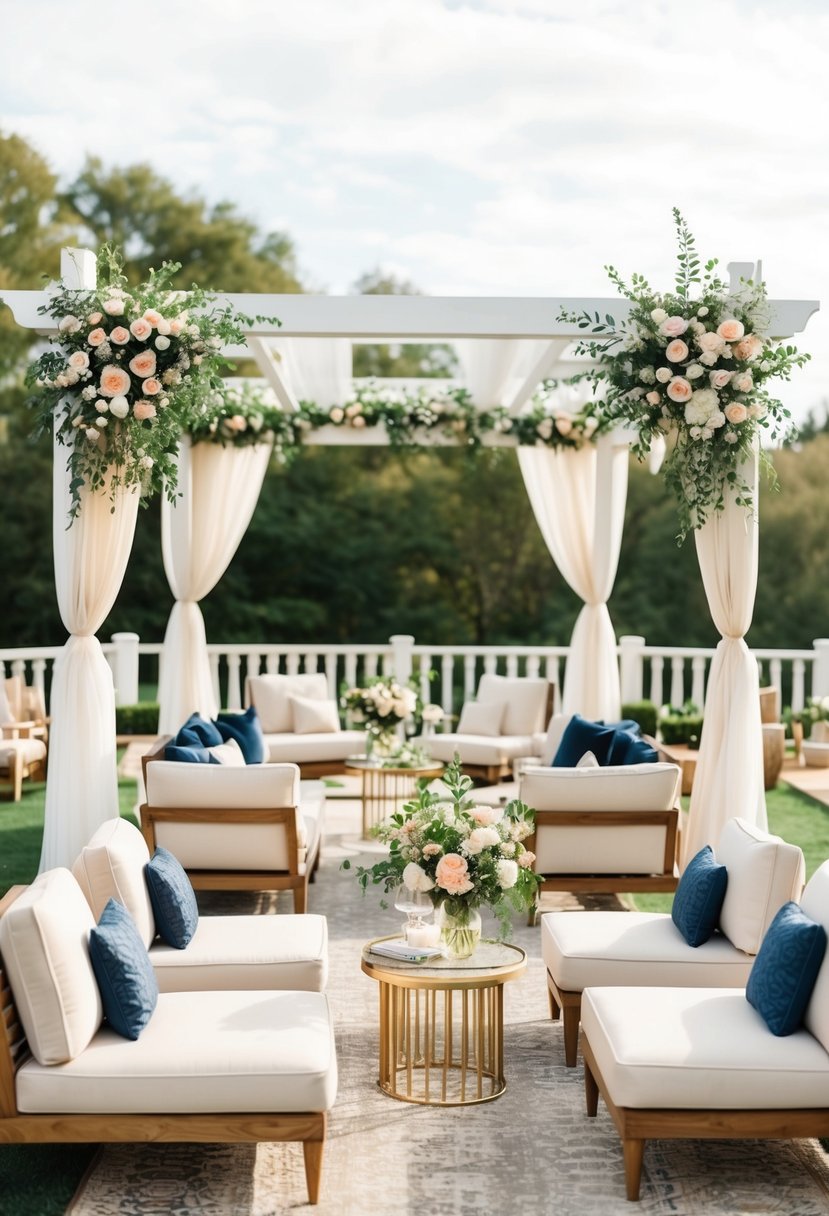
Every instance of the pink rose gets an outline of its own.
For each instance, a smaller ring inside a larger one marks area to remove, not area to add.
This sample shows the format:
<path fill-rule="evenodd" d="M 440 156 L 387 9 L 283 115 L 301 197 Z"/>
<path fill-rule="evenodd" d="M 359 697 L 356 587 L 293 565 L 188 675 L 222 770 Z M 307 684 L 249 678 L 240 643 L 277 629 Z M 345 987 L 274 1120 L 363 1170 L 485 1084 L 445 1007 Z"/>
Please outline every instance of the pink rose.
<path fill-rule="evenodd" d="M 749 392 L 754 388 L 753 378 L 751 372 L 747 371 L 736 375 L 732 383 L 737 392 Z"/>
<path fill-rule="evenodd" d="M 124 345 L 128 343 L 130 339 L 130 335 L 129 330 L 122 326 L 118 326 L 111 331 L 110 340 L 114 343 L 120 345 Z"/>
<path fill-rule="evenodd" d="M 96 328 L 89 333 L 87 340 L 88 344 L 93 347 L 96 347 L 102 344 L 106 339 L 106 332 L 101 328 Z"/>
<path fill-rule="evenodd" d="M 154 378 L 148 378 L 143 381 L 142 386 L 142 392 L 147 396 L 153 396 L 159 393 L 162 387 L 160 381 Z"/>
<path fill-rule="evenodd" d="M 247 428 L 247 422 L 244 416 L 236 415 L 226 419 L 226 425 L 229 430 L 236 432 L 244 432 Z"/>
<path fill-rule="evenodd" d="M 134 416 L 137 420 L 141 421 L 154 418 L 157 412 L 154 404 L 143 399 L 137 401 L 133 409 Z"/>
<path fill-rule="evenodd" d="M 536 856 L 532 851 L 526 850 L 518 856 L 517 861 L 519 866 L 523 868 L 530 868 L 536 860 Z"/>
<path fill-rule="evenodd" d="M 688 322 L 683 318 L 679 316 L 670 316 L 660 324 L 660 331 L 664 336 L 677 337 L 683 334 L 688 327 Z"/>
<path fill-rule="evenodd" d="M 129 369 L 137 376 L 144 378 L 149 376 L 153 376 L 156 370 L 156 354 L 152 351 L 143 351 L 134 357 L 129 364 Z"/>
<path fill-rule="evenodd" d="M 733 424 L 739 424 L 745 421 L 748 416 L 748 410 L 743 404 L 735 402 L 730 404 L 725 408 L 724 413 L 727 420 Z"/>
<path fill-rule="evenodd" d="M 98 312 L 94 312 L 89 314 L 87 318 L 87 323 L 93 326 L 98 326 L 102 319 L 102 313 Z"/>
<path fill-rule="evenodd" d="M 660 393 L 656 391 L 650 391 L 646 396 L 646 400 L 649 404 L 653 405 L 657 405 L 660 403 L 661 397 Z"/>
<path fill-rule="evenodd" d="M 676 402 L 681 403 L 687 402 L 690 398 L 693 392 L 692 383 L 681 377 L 674 377 L 668 385 L 666 391 L 670 399 Z"/>
<path fill-rule="evenodd" d="M 479 826 L 490 826 L 500 821 L 503 817 L 503 809 L 479 805 L 470 810 L 472 817 Z"/>
<path fill-rule="evenodd" d="M 130 325 L 130 331 L 134 337 L 140 341 L 144 341 L 152 334 L 152 325 L 145 317 L 135 319 Z"/>
<path fill-rule="evenodd" d="M 668 345 L 665 351 L 665 357 L 671 362 L 680 362 L 688 357 L 689 349 L 685 342 L 678 338 Z"/>
<path fill-rule="evenodd" d="M 468 862 L 458 854 L 451 853 L 443 856 L 437 864 L 435 876 L 436 884 L 450 894 L 455 895 L 464 894 L 472 890 L 474 885 L 468 877 Z"/>
<path fill-rule="evenodd" d="M 732 353 L 735 358 L 741 360 L 749 361 L 757 357 L 762 351 L 763 347 L 763 343 L 761 339 L 755 335 L 751 334 L 746 336 L 733 346 Z"/>
<path fill-rule="evenodd" d="M 124 369 L 113 365 L 106 365 L 101 373 L 99 392 L 106 397 L 114 397 L 125 394 L 130 390 L 130 377 Z"/>
<path fill-rule="evenodd" d="M 717 389 L 721 389 L 727 386 L 731 379 L 733 373 L 723 370 L 709 372 L 709 382 L 712 388 Z"/>
<path fill-rule="evenodd" d="M 76 351 L 69 357 L 68 361 L 69 367 L 76 371 L 85 371 L 89 366 L 89 357 L 84 351 Z"/>
<path fill-rule="evenodd" d="M 743 324 L 734 318 L 728 318 L 721 322 L 717 329 L 717 333 L 724 342 L 735 342 L 743 338 L 745 332 Z"/>
<path fill-rule="evenodd" d="M 162 315 L 155 310 L 151 309 L 147 309 L 144 314 L 144 318 L 152 327 L 157 328 L 159 324 L 163 321 Z"/>

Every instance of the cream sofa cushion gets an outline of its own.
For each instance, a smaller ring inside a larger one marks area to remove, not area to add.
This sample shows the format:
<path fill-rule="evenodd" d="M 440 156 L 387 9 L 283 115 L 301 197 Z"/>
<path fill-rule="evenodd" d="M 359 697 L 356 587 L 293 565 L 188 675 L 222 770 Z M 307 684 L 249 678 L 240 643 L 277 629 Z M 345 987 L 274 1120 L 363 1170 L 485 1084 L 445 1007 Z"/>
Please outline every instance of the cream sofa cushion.
<path fill-rule="evenodd" d="M 297 805 L 300 800 L 300 772 L 294 763 L 251 765 L 239 769 L 222 766 L 198 765 L 159 760 L 147 765 L 147 803 L 155 807 L 191 807 L 195 808 L 268 807 Z"/>
<path fill-rule="evenodd" d="M 325 994 L 315 992 L 161 992 L 153 1017 L 136 1042 L 129 1042 L 105 1028 L 98 1032 L 88 1049 L 61 1068 L 45 1068 L 30 1060 L 19 1070 L 16 1079 L 18 1109 L 28 1113 L 95 1113 L 99 1114 L 233 1112 L 305 1112 L 330 1110 L 336 1097 L 337 1067 L 331 1018 Z"/>
<path fill-rule="evenodd" d="M 818 1041 L 805 1029 L 783 1038 L 771 1035 L 762 1018 L 746 1001 L 743 989 L 595 987 L 584 991 L 581 1009 L 582 1026 L 614 1104 L 637 1108 L 752 1109 L 823 1108 L 829 1106 L 829 1056 Z"/>
<path fill-rule="evenodd" d="M 726 866 L 728 878 L 719 924 L 720 928 L 734 945 L 752 955 L 756 955 L 769 924 L 781 906 L 788 900 L 800 900 L 805 876 L 805 862 L 800 849 L 742 819 L 734 818 L 725 823 L 715 850 L 717 861 Z"/>
<path fill-rule="evenodd" d="M 829 1052 L 829 961 L 829 951 L 827 951 L 816 981 L 810 1002 L 807 1008 L 804 1023 L 807 1028 L 819 1041 L 827 1052 Z M 812 876 L 803 893 L 800 906 L 807 917 L 822 925 L 829 935 L 829 861 L 825 861 Z"/>
<path fill-rule="evenodd" d="M 264 736 L 265 749 L 270 763 L 281 763 L 288 762 L 301 764 L 322 763 L 340 763 L 350 756 L 364 753 L 366 737 L 364 731 L 340 730 L 304 734 L 288 733 L 271 733 Z"/>
<path fill-rule="evenodd" d="M 332 700 L 298 696 L 294 695 L 289 698 L 292 713 L 293 731 L 300 734 L 339 732 L 341 728 L 336 701 Z"/>
<path fill-rule="evenodd" d="M 248 701 L 256 707 L 263 733 L 277 733 L 294 731 L 293 716 L 290 701 L 293 696 L 322 700 L 329 697 L 327 680 L 324 673 L 310 673 L 292 676 L 282 675 L 260 675 L 248 677 L 247 686 Z"/>
<path fill-rule="evenodd" d="M 737 949 L 721 934 L 716 934 L 701 947 L 689 947 L 667 914 L 594 910 L 545 913 L 540 920 L 542 953 L 548 972 L 562 990 L 578 992 L 593 986 L 638 986 L 745 987 L 754 958 Z"/>
<path fill-rule="evenodd" d="M 10 906 L 0 921 L 0 947 L 8 978 L 31 1051 L 40 1066 L 63 1064 L 84 1052 L 102 1022 L 102 1005 L 89 954 L 89 935 L 96 923 L 80 887 L 67 869 L 59 868 L 42 873 Z"/>
<path fill-rule="evenodd" d="M 184 950 L 175 949 L 158 940 L 149 950 L 160 992 L 224 990 L 297 990 L 322 991 L 327 981 L 328 959 L 326 917 L 314 914 L 200 916 L 194 936 Z"/>
<path fill-rule="evenodd" d="M 231 738 L 221 744 L 212 746 L 206 749 L 220 763 L 229 767 L 244 767 L 246 763 L 241 747 L 235 739 Z"/>
<path fill-rule="evenodd" d="M 496 736 L 500 735 L 505 706 L 500 700 L 491 702 L 468 702 L 463 705 L 458 724 L 457 733 L 462 735 Z"/>
<path fill-rule="evenodd" d="M 492 737 L 448 733 L 417 737 L 416 742 L 423 746 L 432 758 L 445 763 L 452 762 L 457 751 L 460 755 L 464 764 L 492 766 L 507 764 L 511 759 L 530 754 L 532 746 L 532 739 L 531 735 Z"/>
<path fill-rule="evenodd" d="M 529 735 L 544 729 L 546 709 L 550 684 L 545 678 L 517 677 L 506 677 L 495 674 L 484 674 L 479 681 L 476 700 L 482 703 L 500 702 L 505 708 L 501 728 L 505 735 Z"/>
<path fill-rule="evenodd" d="M 601 811 L 665 810 L 674 806 L 678 800 L 680 775 L 679 766 L 662 763 L 645 763 L 594 768 L 568 768 L 536 767 L 525 770 L 521 782 L 521 798 L 530 806 L 540 810 Z"/>
<path fill-rule="evenodd" d="M 130 914 L 146 947 L 150 946 L 156 933 L 154 916 L 144 875 L 144 868 L 150 859 L 149 851 L 141 831 L 125 819 L 118 817 L 106 821 L 98 828 L 73 864 L 72 872 L 86 898 L 97 923 L 110 897 L 122 904 Z"/>

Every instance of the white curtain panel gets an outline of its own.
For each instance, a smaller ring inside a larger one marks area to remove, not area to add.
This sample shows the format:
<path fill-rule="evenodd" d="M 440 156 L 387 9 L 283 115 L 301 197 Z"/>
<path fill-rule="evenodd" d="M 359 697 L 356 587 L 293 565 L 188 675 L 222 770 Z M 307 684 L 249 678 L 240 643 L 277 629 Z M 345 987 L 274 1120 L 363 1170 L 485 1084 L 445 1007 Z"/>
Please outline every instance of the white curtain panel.
<path fill-rule="evenodd" d="M 180 495 L 172 505 L 165 497 L 162 502 L 162 548 L 165 571 L 176 602 L 168 620 L 159 683 L 160 733 L 175 733 L 192 712 L 211 718 L 219 711 L 210 672 L 204 623 L 199 603 L 213 588 L 227 569 L 253 516 L 273 448 L 270 442 L 237 447 L 205 442 L 194 445 L 185 437 L 180 444 L 178 462 Z"/>
<path fill-rule="evenodd" d="M 349 339 L 317 338 L 284 338 L 274 344 L 282 359 L 286 379 L 298 401 L 310 401 L 325 409 L 344 403 L 351 391 L 353 371 L 352 344 Z"/>
<path fill-rule="evenodd" d="M 628 442 L 611 432 L 580 448 L 520 447 L 517 454 L 534 515 L 553 559 L 567 583 L 585 601 L 572 633 L 562 699 L 562 713 L 579 713 L 590 719 L 619 719 L 621 704 L 616 639 L 607 605 L 617 571 L 625 511 L 628 474 Z"/>
<path fill-rule="evenodd" d="M 139 500 L 138 488 L 118 489 L 113 504 L 108 487 L 97 493 L 82 492 L 81 509 L 71 527 L 67 527 L 71 498 L 67 465 L 68 448 L 53 441 L 53 539 L 56 592 L 62 621 L 70 636 L 54 665 L 50 702 L 51 719 L 44 830 L 40 870 L 69 866 L 100 824 L 118 814 L 115 705 L 112 671 L 95 634 L 112 608 L 123 580 L 134 536 Z"/>
<path fill-rule="evenodd" d="M 706 844 L 714 846 L 727 819 L 738 815 L 763 828 L 767 828 L 758 667 L 743 638 L 751 624 L 757 586 L 759 525 L 756 516 L 735 502 L 735 492 L 728 493 L 724 512 L 712 516 L 695 534 L 698 561 L 712 618 L 721 636 L 709 673 L 701 738 L 687 827 L 683 834 L 682 867 Z M 741 471 L 745 481 L 752 486 L 752 500 L 757 504 L 758 462 L 756 455 Z"/>
<path fill-rule="evenodd" d="M 461 381 L 471 394 L 474 404 L 481 410 L 501 404 L 508 404 L 550 342 L 542 340 L 488 339 L 461 339 L 453 343 L 461 368 Z"/>

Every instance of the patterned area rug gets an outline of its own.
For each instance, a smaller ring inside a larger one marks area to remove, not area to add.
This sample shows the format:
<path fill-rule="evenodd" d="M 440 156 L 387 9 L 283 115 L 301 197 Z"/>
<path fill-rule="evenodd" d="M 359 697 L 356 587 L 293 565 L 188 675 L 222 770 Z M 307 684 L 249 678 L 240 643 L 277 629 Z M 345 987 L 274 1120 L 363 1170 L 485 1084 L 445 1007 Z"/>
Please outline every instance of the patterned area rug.
<path fill-rule="evenodd" d="M 624 1173 L 619 1137 L 601 1102 L 597 1119 L 585 1117 L 582 1069 L 565 1069 L 560 1024 L 549 1021 L 539 929 L 517 924 L 513 938 L 531 957 L 525 975 L 505 988 L 505 1065 L 508 1089 L 497 1101 L 477 1107 L 436 1109 L 398 1102 L 383 1095 L 376 1086 L 378 1050 L 377 987 L 359 968 L 361 946 L 368 938 L 397 931 L 400 913 L 382 910 L 374 893 L 362 898 L 353 875 L 338 870 L 345 851 L 337 840 L 328 842 L 309 906 L 329 916 L 331 967 L 329 989 L 335 1016 L 340 1074 L 339 1095 L 330 1120 L 320 1204 L 308 1206 L 300 1145 L 235 1146 L 137 1145 L 106 1146 L 69 1209 L 72 1216 L 271 1216 L 302 1212 L 328 1216 L 498 1216 L 530 1210 L 565 1216 L 620 1216 L 638 1211 L 643 1216 L 733 1216 L 752 1213 L 822 1216 L 829 1211 L 829 1160 L 816 1142 L 651 1142 L 646 1150 L 641 1203 L 635 1209 L 624 1199 Z M 283 897 L 209 895 L 199 898 L 202 912 L 290 910 Z"/>

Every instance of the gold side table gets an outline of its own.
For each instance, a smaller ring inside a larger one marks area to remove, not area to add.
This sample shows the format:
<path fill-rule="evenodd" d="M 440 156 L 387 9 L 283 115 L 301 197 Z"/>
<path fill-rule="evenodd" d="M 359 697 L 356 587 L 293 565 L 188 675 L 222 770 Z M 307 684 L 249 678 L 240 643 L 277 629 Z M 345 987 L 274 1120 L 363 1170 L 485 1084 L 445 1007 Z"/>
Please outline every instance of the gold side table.
<path fill-rule="evenodd" d="M 424 766 L 400 768 L 383 766 L 364 756 L 352 756 L 345 759 L 344 770 L 348 774 L 361 776 L 362 838 L 369 839 L 373 828 L 387 822 L 391 816 L 407 802 L 417 796 L 417 780 L 438 778 L 444 774 L 444 764 L 433 760 Z"/>
<path fill-rule="evenodd" d="M 380 1030 L 379 1088 L 393 1098 L 414 1103 L 441 1106 L 472 1105 L 496 1099 L 505 1089 L 503 1062 L 503 984 L 522 975 L 526 967 L 526 953 L 519 947 L 485 940 L 468 960 L 438 958 L 419 965 L 402 962 L 371 953 L 372 942 L 363 948 L 361 969 L 379 984 Z"/>

